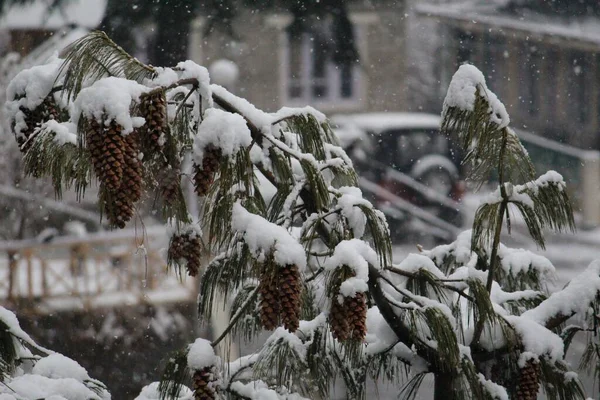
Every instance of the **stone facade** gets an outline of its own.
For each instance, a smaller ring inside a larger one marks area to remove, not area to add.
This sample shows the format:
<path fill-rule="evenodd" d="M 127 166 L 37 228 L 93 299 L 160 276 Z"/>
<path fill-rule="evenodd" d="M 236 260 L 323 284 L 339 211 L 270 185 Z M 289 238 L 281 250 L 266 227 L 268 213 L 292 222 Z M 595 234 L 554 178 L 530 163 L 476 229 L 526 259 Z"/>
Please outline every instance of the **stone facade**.
<path fill-rule="evenodd" d="M 405 48 L 405 18 L 403 1 L 377 2 L 373 5 L 357 1 L 350 5 L 350 18 L 353 23 L 356 42 L 360 55 L 359 63 L 353 68 L 350 78 L 331 62 L 324 66 L 322 87 L 313 86 L 312 75 L 319 75 L 314 48 L 310 47 L 313 39 L 308 37 L 307 45 L 291 45 L 286 28 L 292 20 L 291 15 L 247 10 L 242 10 L 235 22 L 235 29 L 240 38 L 236 42 L 227 35 L 216 32 L 207 36 L 203 34 L 205 23 L 201 18 L 195 22 L 190 47 L 190 57 L 197 62 L 208 67 L 216 60 L 226 58 L 236 63 L 239 69 L 239 78 L 235 86 L 229 89 L 246 98 L 258 107 L 267 111 L 274 111 L 283 106 L 303 106 L 309 104 L 327 113 L 378 111 L 398 111 L 406 108 L 406 92 L 404 84 L 406 72 L 404 52 Z"/>

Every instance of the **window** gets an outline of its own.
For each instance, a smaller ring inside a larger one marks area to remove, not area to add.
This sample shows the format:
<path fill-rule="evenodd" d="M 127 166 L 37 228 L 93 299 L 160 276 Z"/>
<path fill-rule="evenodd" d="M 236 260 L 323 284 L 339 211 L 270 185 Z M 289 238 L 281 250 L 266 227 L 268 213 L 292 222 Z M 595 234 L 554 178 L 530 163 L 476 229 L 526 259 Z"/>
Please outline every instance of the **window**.
<path fill-rule="evenodd" d="M 494 35 L 488 34 L 485 35 L 483 64 L 486 80 L 489 88 L 503 101 L 507 101 L 506 94 L 504 89 L 508 83 L 508 79 L 506 75 L 506 65 L 507 47 L 505 38 Z"/>
<path fill-rule="evenodd" d="M 322 107 L 324 103 L 338 106 L 351 105 L 360 105 L 361 93 L 361 75 L 358 64 L 354 65 L 338 65 L 333 62 L 330 44 L 332 40 L 330 31 L 331 27 L 328 22 L 322 21 L 317 26 L 313 26 L 311 32 L 302 34 L 299 38 L 294 38 L 285 32 L 285 46 L 283 68 L 283 96 L 285 103 L 289 103 L 302 105 L 310 103 Z"/>
<path fill-rule="evenodd" d="M 585 53 L 578 51 L 572 51 L 568 60 L 567 71 L 568 103 L 569 117 L 576 119 L 580 124 L 584 125 L 588 122 L 589 116 L 589 110 L 588 90 L 587 86 L 589 85 L 588 78 L 590 74 L 589 63 Z"/>
<path fill-rule="evenodd" d="M 523 59 L 521 63 L 521 72 L 520 70 L 521 81 L 519 87 L 519 100 L 523 106 L 522 110 L 524 116 L 535 116 L 539 114 L 540 102 L 540 84 L 539 80 L 540 74 L 540 65 L 541 57 L 536 46 L 526 42 L 522 44 L 521 51 Z"/>

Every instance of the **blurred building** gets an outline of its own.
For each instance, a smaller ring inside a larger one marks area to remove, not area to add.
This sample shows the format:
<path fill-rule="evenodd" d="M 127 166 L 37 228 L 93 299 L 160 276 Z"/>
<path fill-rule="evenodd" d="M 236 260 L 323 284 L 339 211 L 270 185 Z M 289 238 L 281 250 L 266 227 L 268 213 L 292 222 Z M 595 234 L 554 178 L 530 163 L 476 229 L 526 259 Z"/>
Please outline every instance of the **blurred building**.
<path fill-rule="evenodd" d="M 484 72 L 490 89 L 496 93 L 505 104 L 511 116 L 513 126 L 534 132 L 544 137 L 585 149 L 600 149 L 600 29 L 600 2 L 593 0 L 570 1 L 566 0 L 547 1 L 535 0 L 479 0 L 442 6 L 432 5 L 419 5 L 417 9 L 420 17 L 428 17 L 437 23 L 440 40 L 437 79 L 441 94 L 445 91 L 453 74 L 462 62 L 472 63 Z M 438 106 L 442 96 L 437 96 Z"/>
<path fill-rule="evenodd" d="M 401 110 L 406 108 L 406 95 L 403 82 L 406 76 L 406 66 L 404 61 L 405 39 L 405 1 L 382 1 L 373 2 L 351 1 L 349 17 L 353 23 L 354 35 L 360 59 L 355 65 L 338 65 L 333 60 L 334 55 L 329 46 L 332 41 L 332 21 L 326 18 L 316 18 L 310 22 L 311 29 L 298 40 L 293 40 L 287 29 L 292 22 L 292 17 L 288 14 L 256 11 L 250 9 L 240 10 L 234 27 L 239 36 L 237 41 L 226 35 L 212 34 L 208 36 L 203 35 L 206 20 L 200 17 L 194 25 L 190 54 L 194 61 L 206 66 L 223 57 L 237 63 L 240 72 L 235 91 L 260 108 L 271 111 L 284 106 L 304 106 L 309 104 L 327 113 L 340 112 Z"/>
<path fill-rule="evenodd" d="M 55 7 L 51 7 L 49 1 L 38 0 L 29 2 L 24 5 L 9 7 L 0 19 L 0 54 L 15 52 L 23 56 L 29 53 L 40 45 L 55 33 L 71 26 L 90 29 L 96 28 L 100 23 L 105 11 L 107 0 L 89 0 L 67 1 Z"/>

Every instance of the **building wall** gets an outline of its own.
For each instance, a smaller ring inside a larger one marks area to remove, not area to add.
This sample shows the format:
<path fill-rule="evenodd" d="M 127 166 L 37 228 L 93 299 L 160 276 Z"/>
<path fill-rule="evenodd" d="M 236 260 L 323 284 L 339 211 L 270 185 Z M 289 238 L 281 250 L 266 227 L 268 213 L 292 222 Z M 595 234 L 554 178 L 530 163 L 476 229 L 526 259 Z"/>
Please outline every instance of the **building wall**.
<path fill-rule="evenodd" d="M 512 125 L 548 138 L 584 149 L 600 149 L 600 142 L 597 131 L 600 126 L 599 101 L 600 72 L 600 47 L 585 43 L 553 37 L 537 37 L 523 32 L 500 29 L 480 24 L 448 23 L 445 35 L 452 38 L 448 43 L 448 58 L 446 62 L 454 67 L 444 69 L 449 76 L 441 77 L 441 82 L 448 82 L 451 75 L 462 62 L 470 62 L 482 70 L 491 90 L 496 93 L 506 106 L 511 117 Z"/>
<path fill-rule="evenodd" d="M 286 49 L 289 42 L 285 29 L 291 21 L 290 15 L 242 10 L 234 25 L 240 40 L 232 40 L 228 35 L 217 31 L 208 36 L 203 33 L 205 23 L 201 19 L 196 21 L 191 41 L 190 57 L 195 61 L 208 67 L 216 60 L 224 58 L 234 61 L 239 68 L 240 74 L 236 85 L 231 90 L 247 99 L 261 109 L 274 111 L 283 106 L 303 106 L 309 104 L 327 113 L 370 111 L 392 111 L 405 109 L 406 103 L 405 79 L 406 71 L 404 52 L 405 45 L 404 32 L 404 3 L 391 1 L 377 6 L 366 6 L 361 2 L 350 6 L 350 17 L 354 24 L 360 59 L 354 74 L 355 84 L 352 101 L 321 101 L 317 98 L 293 99 L 288 95 L 289 71 L 297 54 L 290 54 Z"/>

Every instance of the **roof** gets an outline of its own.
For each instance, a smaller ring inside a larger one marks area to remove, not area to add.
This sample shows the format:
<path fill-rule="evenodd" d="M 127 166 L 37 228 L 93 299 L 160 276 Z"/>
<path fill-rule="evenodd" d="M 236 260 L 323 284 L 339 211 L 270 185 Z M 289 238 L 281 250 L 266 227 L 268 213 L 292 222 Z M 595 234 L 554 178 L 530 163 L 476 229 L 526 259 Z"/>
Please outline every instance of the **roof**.
<path fill-rule="evenodd" d="M 590 43 L 596 46 L 600 45 L 600 17 L 593 15 L 568 15 L 556 13 L 540 12 L 524 7 L 518 9 L 518 13 L 508 11 L 506 0 L 496 0 L 491 2 L 468 1 L 459 3 L 439 5 L 429 4 L 420 4 L 416 8 L 420 14 L 463 23 L 475 28 L 478 26 L 482 29 L 492 27 L 500 29 L 525 32 L 529 35 L 544 37 L 562 38 L 585 43 Z"/>
<path fill-rule="evenodd" d="M 341 115 L 335 115 L 330 119 L 334 124 L 345 125 L 351 124 L 357 126 L 362 129 L 378 133 L 390 129 L 436 129 L 440 127 L 441 117 L 435 114 L 421 113 L 397 112 L 385 113 L 368 113 Z"/>
<path fill-rule="evenodd" d="M 14 5 L 9 8 L 0 19 L 0 29 L 9 29 L 13 30 L 22 29 L 42 29 L 55 30 L 70 25 L 75 25 L 87 28 L 94 28 L 98 27 L 104 15 L 106 6 L 107 0 L 76 0 L 65 2 L 65 4 L 52 10 L 48 10 L 53 0 L 36 0 L 27 5 Z"/>

